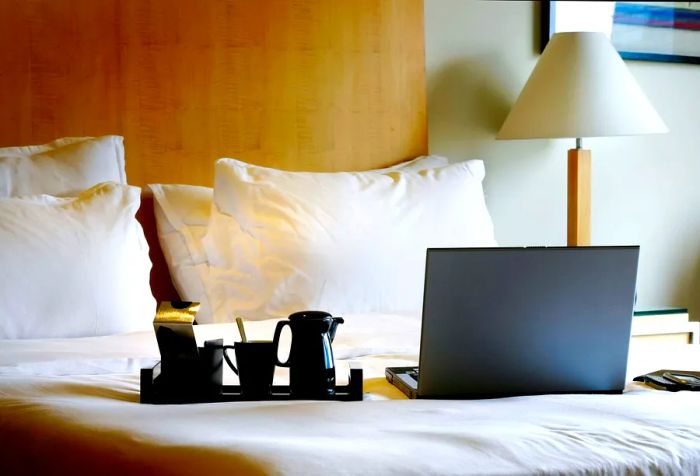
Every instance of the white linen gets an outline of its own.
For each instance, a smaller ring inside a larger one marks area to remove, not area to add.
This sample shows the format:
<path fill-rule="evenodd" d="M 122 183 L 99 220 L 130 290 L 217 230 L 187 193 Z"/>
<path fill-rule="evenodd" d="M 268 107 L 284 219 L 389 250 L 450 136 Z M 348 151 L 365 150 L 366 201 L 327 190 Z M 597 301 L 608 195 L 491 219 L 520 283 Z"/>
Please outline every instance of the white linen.
<path fill-rule="evenodd" d="M 123 138 L 119 136 L 62 138 L 43 145 L 24 146 L 0 148 L 0 197 L 4 197 L 46 194 L 57 196 L 73 196 L 99 183 L 110 181 L 126 184 L 126 180 Z"/>
<path fill-rule="evenodd" d="M 700 394 L 659 392 L 634 383 L 624 395 L 556 395 L 467 401 L 407 400 L 383 378 L 384 365 L 415 364 L 420 320 L 412 316 L 350 315 L 338 331 L 334 346 L 337 358 L 351 356 L 365 367 L 366 402 L 250 402 L 190 405 L 138 405 L 138 374 L 95 373 L 99 360 L 149 358 L 157 352 L 152 333 L 68 340 L 0 341 L 0 472 L 4 475 L 78 473 L 85 470 L 95 474 L 358 474 L 575 474 L 683 475 L 700 473 Z M 53 375 L 49 367 L 58 361 L 85 362 L 85 373 Z M 235 335 L 234 326 L 200 326 L 197 339 Z M 270 337 L 274 321 L 247 324 L 249 333 L 256 338 Z M 634 348 L 634 354 L 648 354 L 652 346 Z M 698 358 L 700 347 L 691 354 Z"/>
<path fill-rule="evenodd" d="M 208 280 L 208 264 L 202 244 L 202 240 L 206 233 L 213 201 L 213 188 L 180 184 L 149 184 L 154 196 L 156 222 L 159 240 L 175 286 L 182 299 L 201 302 L 198 318 L 199 323 L 209 323 L 214 321 L 206 292 Z M 371 171 L 380 173 L 393 170 L 422 170 L 446 165 L 450 162 L 445 157 L 431 155 L 419 157 L 384 169 L 378 169 Z"/>
<path fill-rule="evenodd" d="M 229 320 L 234 313 L 250 319 L 282 317 L 300 309 L 322 309 L 335 314 L 366 312 L 411 312 L 421 309 L 426 249 L 432 247 L 496 246 L 493 227 L 485 202 L 482 185 L 485 172 L 483 162 L 475 160 L 419 171 L 394 170 L 385 172 L 321 173 L 289 172 L 253 166 L 233 159 L 221 159 L 216 163 L 214 197 L 215 204 L 204 241 L 204 247 L 210 267 L 207 294 L 217 320 Z"/>
<path fill-rule="evenodd" d="M 149 276 L 151 265 L 143 232 L 135 216 L 140 203 L 140 188 L 106 182 L 87 190 L 75 198 L 58 198 L 45 195 L 21 198 L 0 199 L 0 315 L 0 338 L 15 339 L 54 337 L 73 337 L 112 334 L 148 328 L 155 312 L 155 302 L 150 293 Z"/>

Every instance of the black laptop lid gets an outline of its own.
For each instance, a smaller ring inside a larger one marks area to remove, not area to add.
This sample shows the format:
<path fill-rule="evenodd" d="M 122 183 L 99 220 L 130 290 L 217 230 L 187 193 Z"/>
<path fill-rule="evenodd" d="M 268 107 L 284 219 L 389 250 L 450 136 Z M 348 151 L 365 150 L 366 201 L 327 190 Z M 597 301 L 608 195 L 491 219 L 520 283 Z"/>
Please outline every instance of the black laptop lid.
<path fill-rule="evenodd" d="M 419 397 L 487 397 L 530 394 L 582 392 L 617 392 L 624 387 L 635 291 L 639 246 L 623 247 L 442 249 L 429 249 L 427 254 L 418 393 Z"/>

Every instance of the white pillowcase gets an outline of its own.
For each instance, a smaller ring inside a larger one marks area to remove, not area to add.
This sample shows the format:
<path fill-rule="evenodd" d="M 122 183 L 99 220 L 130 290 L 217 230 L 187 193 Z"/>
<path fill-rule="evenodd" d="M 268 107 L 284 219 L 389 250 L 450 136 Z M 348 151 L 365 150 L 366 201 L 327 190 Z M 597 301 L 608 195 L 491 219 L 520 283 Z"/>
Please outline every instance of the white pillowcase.
<path fill-rule="evenodd" d="M 149 279 L 151 264 L 143 231 L 134 216 L 140 204 L 140 188 L 112 183 L 106 183 L 94 187 L 73 198 L 58 198 L 46 195 L 23 198 L 0 198 L 0 301 L 0 339 L 77 337 L 103 335 L 149 329 L 155 312 L 155 301 L 150 292 Z"/>
<path fill-rule="evenodd" d="M 197 320 L 201 323 L 213 322 L 209 300 L 205 290 L 207 285 L 208 265 L 202 244 L 202 240 L 206 233 L 213 202 L 213 189 L 208 187 L 176 184 L 149 184 L 154 196 L 156 222 L 160 244 L 176 289 L 182 299 L 201 302 Z M 444 157 L 432 155 L 417 158 L 388 168 L 374 170 L 369 172 L 384 172 L 397 169 L 406 170 L 419 170 L 446 165 L 449 161 Z"/>
<path fill-rule="evenodd" d="M 75 196 L 86 189 L 103 182 L 111 181 L 126 184 L 123 138 L 119 136 L 104 136 L 100 137 L 67 138 L 59 139 L 44 145 L 27 146 L 0 148 L 0 198 L 4 197 L 46 194 L 57 196 Z"/>
<path fill-rule="evenodd" d="M 295 311 L 306 309 L 322 309 L 335 314 L 371 312 L 417 312 L 421 309 L 426 251 L 427 247 L 496 247 L 492 224 L 483 195 L 484 166 L 482 161 L 469 161 L 421 171 L 392 170 L 381 173 L 297 173 L 256 167 L 231 159 L 217 161 L 214 195 L 215 203 L 204 244 L 210 267 L 209 300 L 217 320 L 227 320 L 237 315 L 252 319 L 283 317 Z"/>
<path fill-rule="evenodd" d="M 197 301 L 201 304 L 197 319 L 200 324 L 210 321 L 211 311 L 204 289 L 208 266 L 202 244 L 202 240 L 207 230 L 213 199 L 213 188 L 199 186 L 153 184 L 149 186 L 153 194 L 157 230 L 160 244 L 170 272 L 173 283 L 182 300 Z"/>

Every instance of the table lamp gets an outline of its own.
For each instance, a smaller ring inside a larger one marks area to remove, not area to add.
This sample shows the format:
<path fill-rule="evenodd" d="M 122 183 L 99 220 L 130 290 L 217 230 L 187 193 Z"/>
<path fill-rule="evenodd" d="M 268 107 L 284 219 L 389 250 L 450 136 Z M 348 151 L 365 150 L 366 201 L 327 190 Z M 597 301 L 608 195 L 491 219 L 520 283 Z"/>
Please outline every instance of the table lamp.
<path fill-rule="evenodd" d="M 567 245 L 572 246 L 586 246 L 590 244 L 590 211 L 591 151 L 582 148 L 582 137 L 594 137 L 665 133 L 668 129 L 648 100 L 611 43 L 604 34 L 595 32 L 564 32 L 553 35 L 497 135 L 496 139 L 576 138 L 576 148 L 568 150 L 568 204 Z"/>

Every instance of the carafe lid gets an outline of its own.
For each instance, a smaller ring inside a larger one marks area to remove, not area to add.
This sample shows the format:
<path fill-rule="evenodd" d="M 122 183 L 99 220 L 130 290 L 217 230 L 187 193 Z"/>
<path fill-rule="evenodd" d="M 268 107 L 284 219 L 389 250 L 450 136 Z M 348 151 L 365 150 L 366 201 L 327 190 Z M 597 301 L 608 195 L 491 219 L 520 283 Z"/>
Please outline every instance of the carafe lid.
<path fill-rule="evenodd" d="M 302 311 L 291 314 L 288 319 L 293 322 L 315 320 L 322 320 L 334 317 L 330 313 L 323 311 Z"/>

